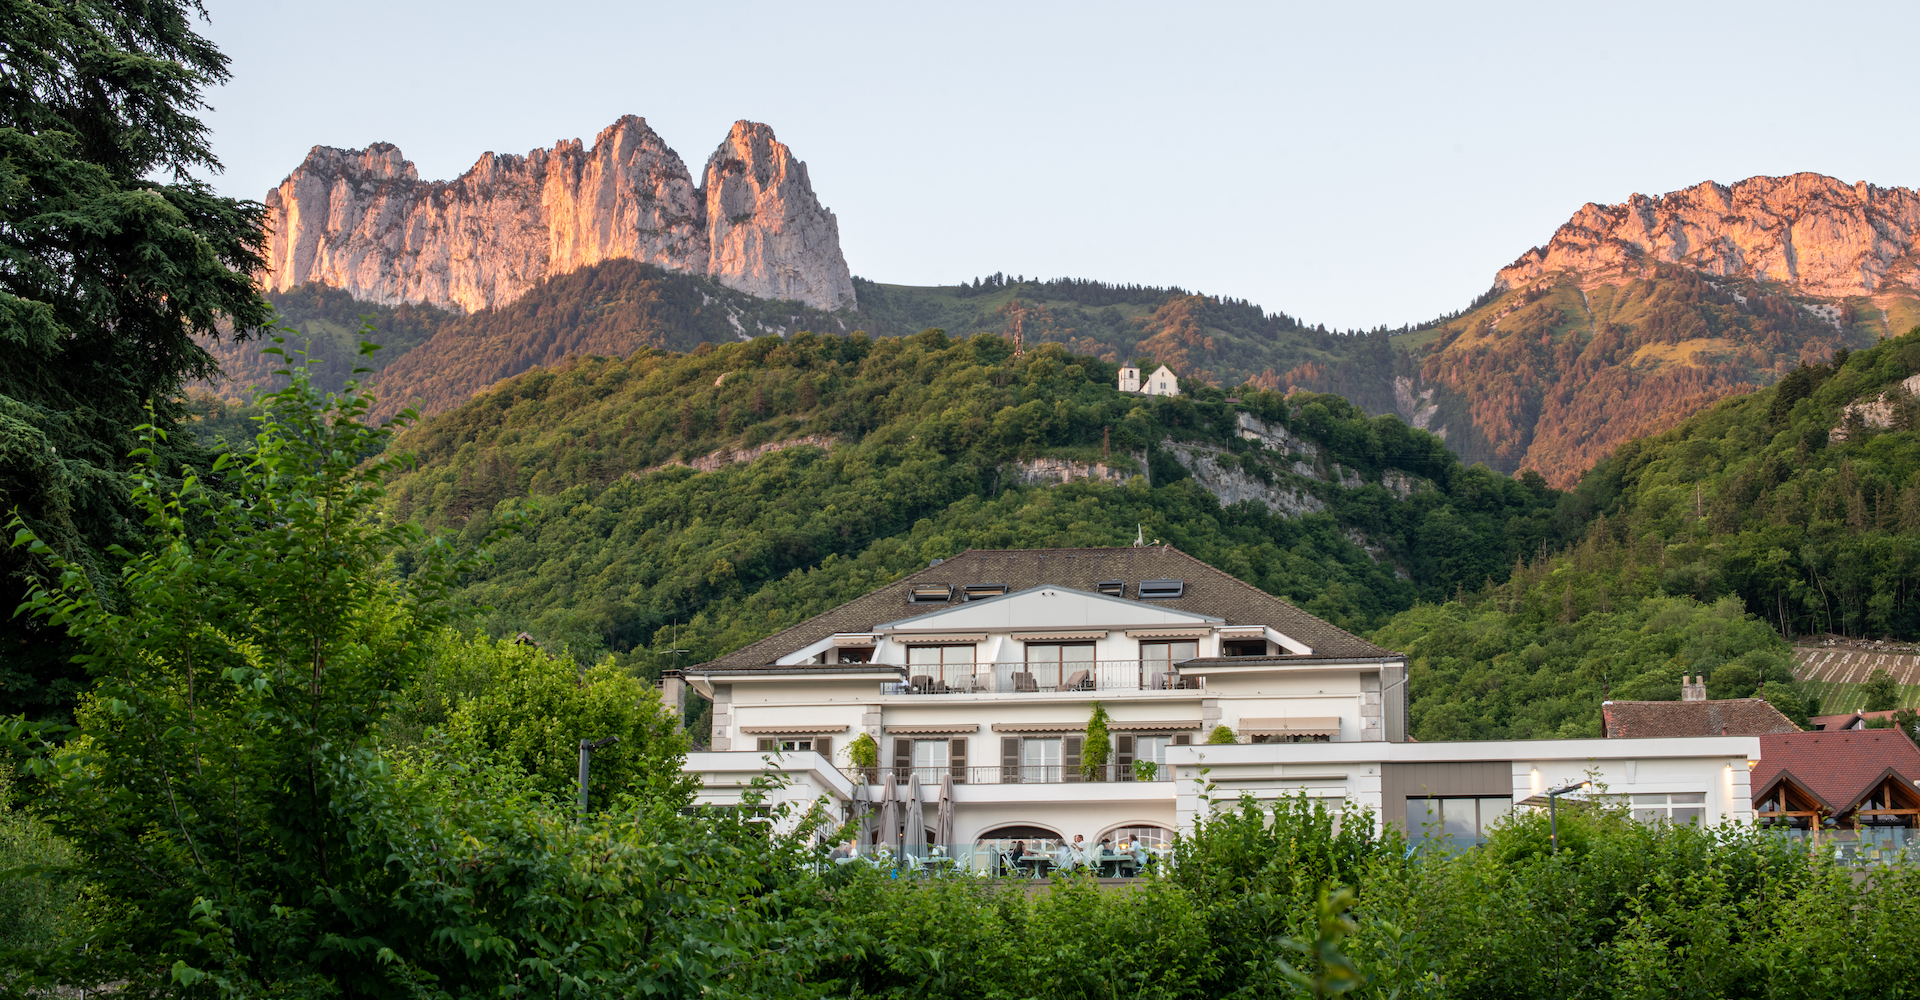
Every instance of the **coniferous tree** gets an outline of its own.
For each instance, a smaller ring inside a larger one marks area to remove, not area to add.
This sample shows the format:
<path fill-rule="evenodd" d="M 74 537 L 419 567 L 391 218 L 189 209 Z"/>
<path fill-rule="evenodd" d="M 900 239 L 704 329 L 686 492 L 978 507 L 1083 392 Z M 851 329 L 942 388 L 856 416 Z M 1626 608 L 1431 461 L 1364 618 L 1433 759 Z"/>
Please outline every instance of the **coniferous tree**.
<path fill-rule="evenodd" d="M 0 498 L 58 554 L 104 579 L 111 546 L 140 547 L 142 518 L 131 508 L 123 475 L 141 423 L 175 426 L 186 412 L 179 397 L 185 381 L 212 375 L 217 368 L 195 335 L 250 335 L 266 326 L 272 316 L 251 278 L 262 266 L 262 206 L 219 196 L 190 172 L 219 168 L 200 119 L 202 87 L 228 79 L 227 59 L 192 27 L 201 6 L 192 0 L 26 0 L 0 9 L 6 73 L 0 79 L 0 344 Z M 64 713 L 82 683 L 63 639 L 9 615 L 0 640 L 0 712 Z M 10 613 L 45 564 L 14 552 L 0 566 L 0 610 Z M 185 434 L 155 443 L 156 469 L 168 476 L 205 457 Z"/>

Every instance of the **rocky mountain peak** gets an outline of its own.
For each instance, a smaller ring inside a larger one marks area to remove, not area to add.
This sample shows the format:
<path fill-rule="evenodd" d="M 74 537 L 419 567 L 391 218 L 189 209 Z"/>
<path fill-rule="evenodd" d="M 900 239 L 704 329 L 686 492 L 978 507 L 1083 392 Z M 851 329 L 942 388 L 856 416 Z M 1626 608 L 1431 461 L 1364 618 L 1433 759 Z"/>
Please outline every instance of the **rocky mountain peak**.
<path fill-rule="evenodd" d="M 625 115 L 601 131 L 590 147 L 575 138 L 521 155 L 484 153 L 466 173 L 451 181 L 421 182 L 414 166 L 389 142 L 351 151 L 319 146 L 266 199 L 269 221 L 267 290 L 283 291 L 312 280 L 340 287 L 363 299 L 384 303 L 419 302 L 471 311 L 510 303 L 542 279 L 610 259 L 632 259 L 677 271 L 708 274 L 728 286 L 762 297 L 796 299 L 816 308 L 837 309 L 855 305 L 851 277 L 839 245 L 836 219 L 816 200 L 803 163 L 762 124 L 738 121 L 709 162 L 704 182 L 697 186 L 683 160 L 638 116 Z"/>
<path fill-rule="evenodd" d="M 1497 274 L 1500 287 L 1518 287 L 1553 272 L 1580 272 L 1584 280 L 1603 283 L 1643 274 L 1656 263 L 1680 264 L 1708 274 L 1784 284 L 1804 294 L 1823 296 L 1874 295 L 1894 284 L 1920 288 L 1920 193 L 1902 187 L 1882 188 L 1862 182 L 1849 184 L 1825 175 L 1804 172 L 1782 177 L 1752 177 L 1729 186 L 1707 182 L 1657 197 L 1635 194 L 1619 205 L 1586 204 L 1542 247 L 1535 247 Z"/>

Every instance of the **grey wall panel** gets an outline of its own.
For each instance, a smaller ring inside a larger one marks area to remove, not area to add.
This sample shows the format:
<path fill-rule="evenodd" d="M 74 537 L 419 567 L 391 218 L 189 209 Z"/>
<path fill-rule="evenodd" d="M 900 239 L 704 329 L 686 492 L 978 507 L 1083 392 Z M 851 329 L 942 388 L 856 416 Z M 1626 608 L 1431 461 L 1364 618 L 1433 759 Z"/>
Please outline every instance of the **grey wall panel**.
<path fill-rule="evenodd" d="M 1475 761 L 1410 764 L 1382 764 L 1382 799 L 1385 821 L 1406 827 L 1407 819 L 1407 797 L 1448 796 L 1471 796 L 1480 797 L 1511 796 L 1513 788 L 1512 765 L 1510 761 Z"/>

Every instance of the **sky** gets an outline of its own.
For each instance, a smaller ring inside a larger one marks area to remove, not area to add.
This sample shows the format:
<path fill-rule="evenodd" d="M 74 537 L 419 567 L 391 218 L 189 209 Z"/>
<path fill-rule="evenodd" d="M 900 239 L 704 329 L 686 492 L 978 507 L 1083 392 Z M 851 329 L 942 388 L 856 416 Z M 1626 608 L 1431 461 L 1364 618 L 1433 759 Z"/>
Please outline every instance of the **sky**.
<path fill-rule="evenodd" d="M 1812 171 L 1887 186 L 1920 187 L 1920 129 L 1912 128 L 1909 41 L 1920 27 L 1920 4 L 1626 3 L 1586 4 L 945 4 L 509 2 L 494 0 L 208 0 L 204 31 L 231 59 L 232 80 L 208 92 L 222 194 L 261 199 L 317 144 L 351 148 L 392 141 L 428 180 L 457 177 L 485 151 L 517 153 L 595 134 L 624 113 L 639 114 L 697 171 L 737 118 L 766 122 L 807 166 L 818 198 L 835 213 L 852 273 L 881 283 L 948 284 L 992 273 L 1171 286 L 1249 301 L 1336 329 L 1397 327 L 1461 308 L 1490 286 L 1496 270 L 1551 236 L 1581 205 L 1760 175 Z"/>

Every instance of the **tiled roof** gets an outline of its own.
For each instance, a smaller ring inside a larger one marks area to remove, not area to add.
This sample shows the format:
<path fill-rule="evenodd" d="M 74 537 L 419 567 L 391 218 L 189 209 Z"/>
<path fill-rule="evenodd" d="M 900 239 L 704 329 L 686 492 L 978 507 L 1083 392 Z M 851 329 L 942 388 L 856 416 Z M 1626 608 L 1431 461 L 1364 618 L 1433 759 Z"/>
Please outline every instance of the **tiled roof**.
<path fill-rule="evenodd" d="M 1730 735 L 1743 736 L 1798 732 L 1798 728 L 1767 701 L 1757 698 L 1694 701 L 1612 701 L 1602 705 L 1606 736 L 1610 738 L 1641 738 Z"/>
<path fill-rule="evenodd" d="M 1750 778 L 1755 802 L 1760 800 L 1783 771 L 1839 811 L 1846 811 L 1891 768 L 1909 782 L 1920 779 L 1920 748 L 1896 729 L 1832 731 L 1760 735 L 1761 757 Z"/>
<path fill-rule="evenodd" d="M 1895 709 L 1886 711 L 1866 712 L 1859 711 L 1830 715 L 1816 716 L 1811 718 L 1810 723 L 1816 731 L 1835 731 L 1849 728 L 1864 719 L 1870 720 L 1889 719 L 1895 714 Z"/>
<path fill-rule="evenodd" d="M 908 605 L 907 592 L 916 585 L 951 584 L 957 593 L 968 584 L 1002 584 L 1012 592 L 1047 584 L 1093 592 L 1100 581 L 1125 580 L 1127 599 L 1134 599 L 1140 580 L 1179 579 L 1186 583 L 1180 598 L 1151 600 L 1150 605 L 1221 617 L 1229 625 L 1267 625 L 1309 646 L 1317 657 L 1390 657 L 1397 656 L 1169 546 L 1002 550 L 968 550 L 936 566 L 923 569 L 776 634 L 689 670 L 738 670 L 771 666 L 776 658 L 837 633 L 868 631 L 877 625 L 940 609 L 941 605 Z"/>

